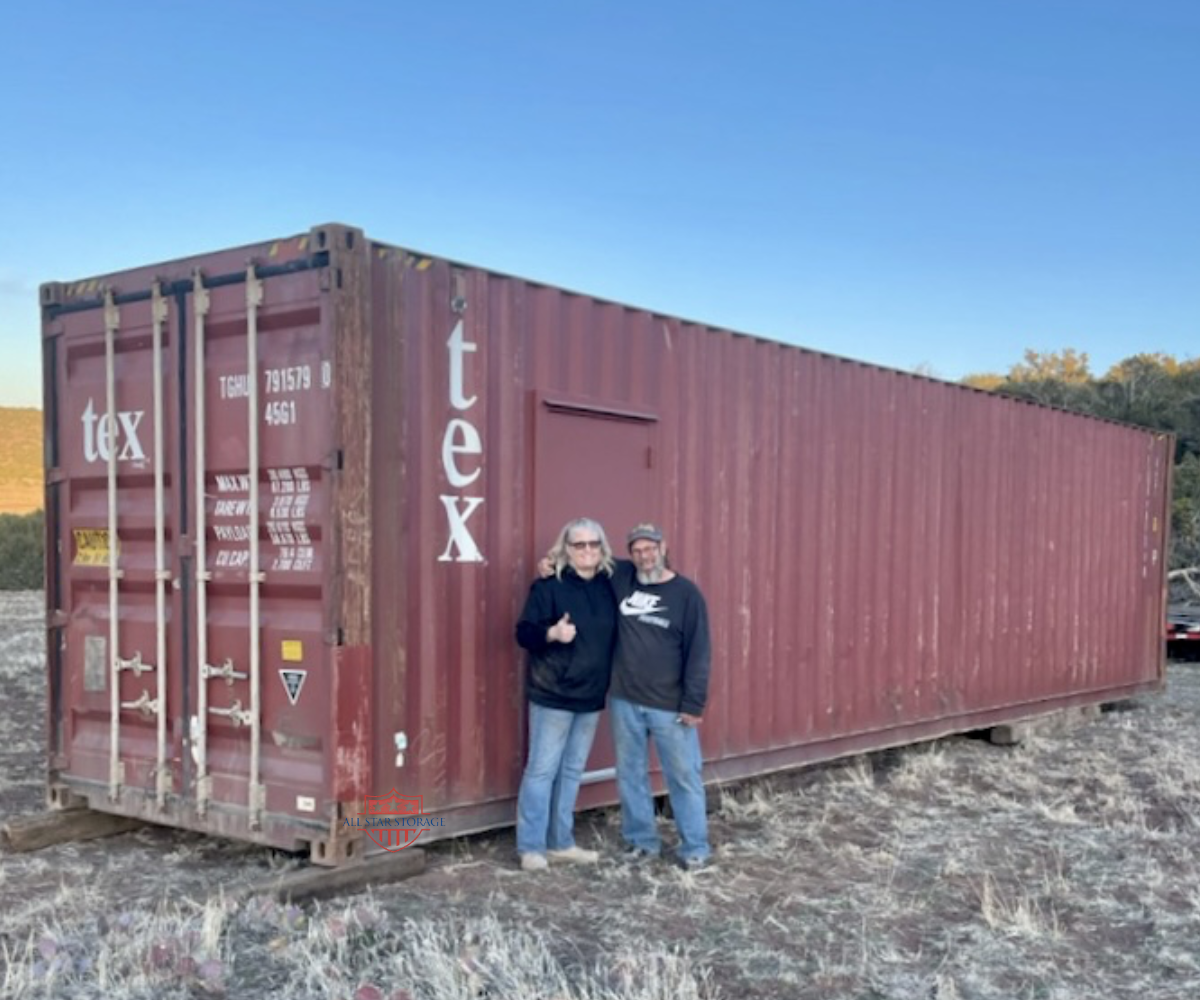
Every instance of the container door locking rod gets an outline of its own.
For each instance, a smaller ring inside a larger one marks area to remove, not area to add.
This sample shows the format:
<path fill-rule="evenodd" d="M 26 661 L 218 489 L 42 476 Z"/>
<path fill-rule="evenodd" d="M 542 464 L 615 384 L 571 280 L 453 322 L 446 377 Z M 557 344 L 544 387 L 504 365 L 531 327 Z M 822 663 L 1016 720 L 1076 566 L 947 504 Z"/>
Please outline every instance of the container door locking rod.
<path fill-rule="evenodd" d="M 250 768 L 248 778 L 250 829 L 261 829 L 261 813 L 265 807 L 265 789 L 261 782 L 260 586 L 264 576 L 260 567 L 259 455 L 258 336 L 257 313 L 263 299 L 263 286 L 251 264 L 246 271 L 248 406 L 249 554 L 250 561 L 248 578 L 249 598 L 249 680 Z"/>
<path fill-rule="evenodd" d="M 196 269 L 193 282 L 194 324 L 195 433 L 194 438 L 195 470 L 195 503 L 196 615 L 198 698 L 197 715 L 192 719 L 191 732 L 196 770 L 195 796 L 197 813 L 202 816 L 206 814 L 211 792 L 211 782 L 207 764 L 208 684 L 205 668 L 208 663 L 207 584 L 211 577 L 207 565 L 205 380 L 205 320 L 209 307 L 209 293 L 204 287 L 202 273 Z"/>
<path fill-rule="evenodd" d="M 115 367 L 115 338 L 119 325 L 119 314 L 111 288 L 105 288 L 104 299 L 106 401 L 106 433 L 98 438 L 107 442 L 108 561 L 109 622 L 110 699 L 109 799 L 117 802 L 124 780 L 124 766 L 120 759 L 120 676 L 122 665 L 118 647 L 119 635 L 119 582 L 121 575 L 118 564 L 117 505 L 118 418 L 116 406 Z"/>
<path fill-rule="evenodd" d="M 167 649 L 166 586 L 172 575 L 166 565 L 165 539 L 164 442 L 163 376 L 162 353 L 163 325 L 167 316 L 167 304 L 162 296 L 160 283 L 156 281 L 152 287 L 154 457 L 156 636 L 157 695 L 156 699 L 157 721 L 156 793 L 158 809 L 165 810 L 167 795 L 172 785 L 167 756 Z"/>

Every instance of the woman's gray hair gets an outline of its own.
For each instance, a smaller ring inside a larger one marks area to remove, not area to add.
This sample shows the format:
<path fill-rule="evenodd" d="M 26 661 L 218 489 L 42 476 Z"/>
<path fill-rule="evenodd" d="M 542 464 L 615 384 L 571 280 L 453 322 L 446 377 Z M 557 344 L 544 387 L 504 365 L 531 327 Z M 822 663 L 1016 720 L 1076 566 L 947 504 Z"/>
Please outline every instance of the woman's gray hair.
<path fill-rule="evenodd" d="M 568 547 L 572 532 L 579 529 L 587 530 L 596 533 L 601 543 L 601 560 L 598 570 L 610 576 L 613 574 L 615 566 L 613 554 L 603 527 L 594 519 L 582 517 L 570 521 L 562 528 L 549 552 L 548 557 L 552 564 L 555 577 L 561 579 L 562 571 L 570 566 Z"/>

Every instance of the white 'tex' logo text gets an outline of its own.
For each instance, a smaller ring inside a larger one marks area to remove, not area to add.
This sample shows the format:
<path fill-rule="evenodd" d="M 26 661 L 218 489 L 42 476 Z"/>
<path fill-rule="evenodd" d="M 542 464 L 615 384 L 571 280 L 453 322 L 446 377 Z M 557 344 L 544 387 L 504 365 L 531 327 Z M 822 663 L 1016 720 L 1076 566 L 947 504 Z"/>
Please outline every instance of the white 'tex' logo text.
<path fill-rule="evenodd" d="M 145 461 L 146 456 L 138 435 L 138 428 L 145 415 L 145 410 L 119 411 L 114 422 L 106 413 L 96 413 L 93 399 L 89 398 L 81 419 L 84 426 L 84 457 L 87 462 L 108 461 L 115 446 L 118 461 Z"/>

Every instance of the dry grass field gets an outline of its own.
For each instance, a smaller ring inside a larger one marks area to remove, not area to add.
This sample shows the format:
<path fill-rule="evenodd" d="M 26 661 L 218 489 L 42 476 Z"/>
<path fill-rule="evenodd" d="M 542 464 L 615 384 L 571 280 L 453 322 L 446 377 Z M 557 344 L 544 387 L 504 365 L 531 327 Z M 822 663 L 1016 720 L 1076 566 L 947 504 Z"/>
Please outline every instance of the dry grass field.
<path fill-rule="evenodd" d="M 0 407 L 0 513 L 26 514 L 41 508 L 43 504 L 42 412 L 36 409 Z"/>
<path fill-rule="evenodd" d="M 582 818 L 580 841 L 609 853 L 597 867 L 524 875 L 515 867 L 510 832 L 431 846 L 428 872 L 404 883 L 302 909 L 260 898 L 231 902 L 225 895 L 298 861 L 269 852 L 160 828 L 26 855 L 0 853 L 0 996 L 108 998 L 208 997 L 445 1000 L 671 1000 L 693 998 L 845 998 L 849 1000 L 1197 1000 L 1200 996 L 1200 667 L 1176 665 L 1167 692 L 1123 705 L 1073 732 L 1007 749 L 961 737 L 747 784 L 725 794 L 712 818 L 716 867 L 686 874 L 661 863 L 630 867 L 615 861 L 615 816 L 607 811 Z M 42 644 L 40 594 L 0 594 L 0 679 L 5 695 L 0 744 L 0 808 L 6 816 L 36 810 L 41 804 Z"/>

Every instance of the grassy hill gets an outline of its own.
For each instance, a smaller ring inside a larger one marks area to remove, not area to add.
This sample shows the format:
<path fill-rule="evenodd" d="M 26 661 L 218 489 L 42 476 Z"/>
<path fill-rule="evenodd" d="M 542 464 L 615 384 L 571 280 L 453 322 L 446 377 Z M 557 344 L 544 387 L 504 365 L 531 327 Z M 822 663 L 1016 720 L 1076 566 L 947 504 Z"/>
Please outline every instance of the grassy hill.
<path fill-rule="evenodd" d="M 24 514 L 41 508 L 43 503 L 42 413 L 37 409 L 0 407 L 0 513 Z"/>

